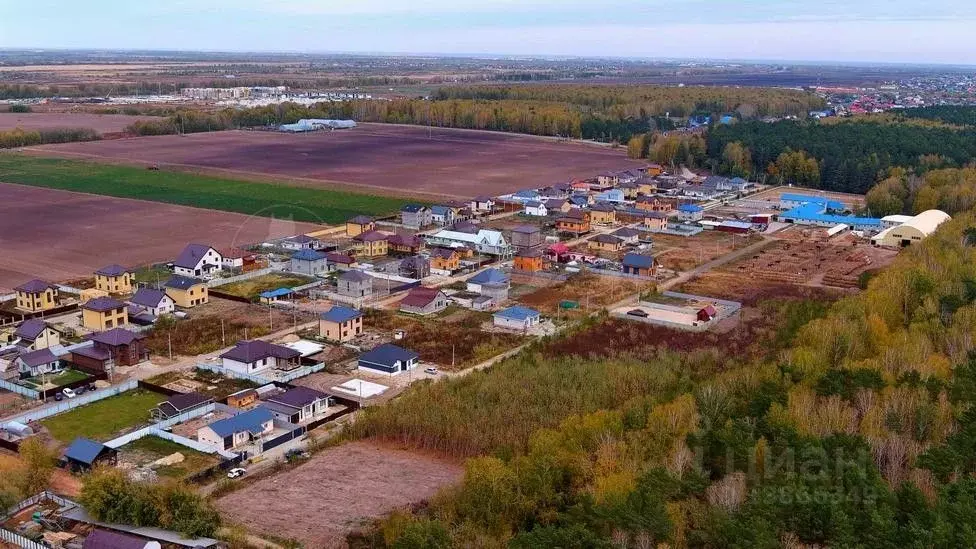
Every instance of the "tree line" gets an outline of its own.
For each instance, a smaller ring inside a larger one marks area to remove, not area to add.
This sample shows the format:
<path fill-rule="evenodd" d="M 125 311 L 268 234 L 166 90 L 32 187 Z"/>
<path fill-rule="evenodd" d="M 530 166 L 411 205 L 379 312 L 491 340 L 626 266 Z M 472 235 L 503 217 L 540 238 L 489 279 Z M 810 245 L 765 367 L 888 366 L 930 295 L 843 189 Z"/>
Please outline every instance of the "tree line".
<path fill-rule="evenodd" d="M 92 128 L 69 128 L 34 130 L 25 130 L 21 128 L 6 131 L 0 131 L 0 149 L 21 147 L 45 144 L 98 140 L 101 136 Z"/>

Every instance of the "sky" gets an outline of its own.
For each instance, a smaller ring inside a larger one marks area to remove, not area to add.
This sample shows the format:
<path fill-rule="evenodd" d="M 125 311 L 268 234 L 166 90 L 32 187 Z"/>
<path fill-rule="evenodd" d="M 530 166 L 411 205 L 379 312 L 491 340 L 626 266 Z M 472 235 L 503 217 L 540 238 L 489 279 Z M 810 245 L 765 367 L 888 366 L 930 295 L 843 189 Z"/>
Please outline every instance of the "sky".
<path fill-rule="evenodd" d="M 548 55 L 595 57 L 626 57 L 967 64 L 976 66 L 976 0 L 477 0 L 29 0 L 0 0 L 0 48 L 73 48 L 262 51 Z"/>

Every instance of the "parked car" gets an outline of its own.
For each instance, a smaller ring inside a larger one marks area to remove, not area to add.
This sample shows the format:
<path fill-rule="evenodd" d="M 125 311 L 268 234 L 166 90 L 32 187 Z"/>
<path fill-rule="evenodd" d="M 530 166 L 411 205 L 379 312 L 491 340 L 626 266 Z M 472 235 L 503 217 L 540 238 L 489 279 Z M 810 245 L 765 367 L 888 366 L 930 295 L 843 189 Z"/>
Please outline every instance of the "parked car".
<path fill-rule="evenodd" d="M 77 395 L 85 394 L 83 393 L 86 391 L 86 387 L 84 386 L 80 386 L 82 387 L 78 387 L 75 391 Z"/>
<path fill-rule="evenodd" d="M 437 375 L 439 372 L 437 368 L 435 367 L 429 367 L 424 370 L 425 373 L 433 375 Z"/>
<path fill-rule="evenodd" d="M 77 395 L 74 390 L 73 390 L 69 388 L 63 388 L 62 392 L 64 396 L 70 399 L 76 397 Z"/>
<path fill-rule="evenodd" d="M 286 452 L 285 457 L 286 461 L 292 461 L 300 459 L 306 459 L 310 457 L 310 453 L 299 448 L 294 448 Z"/>
<path fill-rule="evenodd" d="M 227 478 L 234 479 L 242 476 L 246 473 L 246 469 L 242 468 L 232 468 L 227 474 Z"/>
<path fill-rule="evenodd" d="M 61 401 L 64 399 L 64 395 L 60 392 L 56 392 L 58 393 L 55 393 L 54 398 L 56 401 Z"/>

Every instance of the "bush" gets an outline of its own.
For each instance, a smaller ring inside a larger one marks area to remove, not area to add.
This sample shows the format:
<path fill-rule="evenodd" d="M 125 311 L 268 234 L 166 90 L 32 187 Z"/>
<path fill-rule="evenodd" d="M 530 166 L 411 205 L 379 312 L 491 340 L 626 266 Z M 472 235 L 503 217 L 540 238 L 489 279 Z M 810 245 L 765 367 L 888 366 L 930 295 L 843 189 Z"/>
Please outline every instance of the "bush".
<path fill-rule="evenodd" d="M 11 104 L 9 107 L 8 112 L 13 113 L 28 113 L 32 112 L 31 106 L 24 104 Z"/>

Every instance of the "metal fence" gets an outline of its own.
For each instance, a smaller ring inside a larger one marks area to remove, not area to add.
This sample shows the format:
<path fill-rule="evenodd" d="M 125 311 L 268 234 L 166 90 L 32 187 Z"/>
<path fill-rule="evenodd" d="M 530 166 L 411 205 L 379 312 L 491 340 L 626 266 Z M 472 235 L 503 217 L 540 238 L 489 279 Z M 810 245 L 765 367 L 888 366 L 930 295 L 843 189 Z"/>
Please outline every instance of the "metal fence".
<path fill-rule="evenodd" d="M 207 287 L 212 288 L 217 287 L 269 274 L 278 271 L 279 269 L 272 267 L 267 267 L 238 275 L 229 277 L 218 278 L 207 282 Z"/>
<path fill-rule="evenodd" d="M 40 392 L 9 381 L 0 379 L 0 388 L 19 394 L 33 400 L 37 400 L 40 396 Z"/>
<path fill-rule="evenodd" d="M 106 442 L 105 445 L 115 449 L 139 439 L 152 434 L 156 431 L 165 432 L 163 429 L 206 414 L 215 411 L 215 405 L 211 402 L 210 404 L 197 408 L 188 411 L 146 427 L 121 436 Z M 212 450 L 200 450 L 210 453 Z"/>
<path fill-rule="evenodd" d="M 311 366 L 305 366 L 286 372 L 276 371 L 275 375 L 270 377 L 258 376 L 228 369 L 216 364 L 206 363 L 198 363 L 197 368 L 206 370 L 220 374 L 226 377 L 248 380 L 259 385 L 264 385 L 276 382 L 286 382 L 303 377 L 322 370 L 325 368 L 325 363 L 321 363 Z"/>
<path fill-rule="evenodd" d="M 14 421 L 24 423 L 40 420 L 100 400 L 111 397 L 136 388 L 138 384 L 137 380 L 129 380 L 118 385 L 98 391 L 89 392 L 77 397 L 47 405 L 41 408 L 4 419 L 4 423 Z"/>
<path fill-rule="evenodd" d="M 23 536 L 5 529 L 0 529 L 0 540 L 18 547 L 26 549 L 49 549 L 49 547 L 40 543 L 31 540 Z"/>

